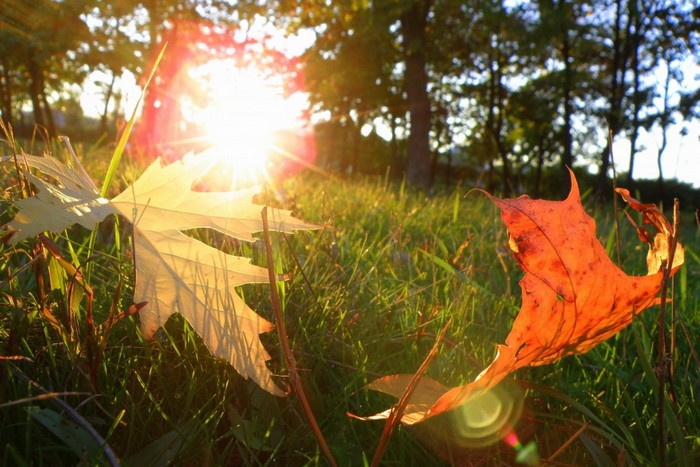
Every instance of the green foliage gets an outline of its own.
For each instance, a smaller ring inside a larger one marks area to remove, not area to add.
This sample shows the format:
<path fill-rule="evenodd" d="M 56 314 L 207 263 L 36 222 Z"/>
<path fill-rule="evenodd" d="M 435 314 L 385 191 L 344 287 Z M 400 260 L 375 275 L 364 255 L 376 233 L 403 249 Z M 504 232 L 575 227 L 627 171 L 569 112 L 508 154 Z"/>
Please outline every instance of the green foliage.
<path fill-rule="evenodd" d="M 453 319 L 439 355 L 427 373 L 448 386 L 470 381 L 493 356 L 494 343 L 503 341 L 519 305 L 517 281 L 521 274 L 508 252 L 506 236 L 495 209 L 477 193 L 459 189 L 427 195 L 380 178 L 341 181 L 308 174 L 289 179 L 284 187 L 258 200 L 289 209 L 308 222 L 329 225 L 323 231 L 276 238 L 277 265 L 292 274 L 281 295 L 290 341 L 313 411 L 339 465 L 362 465 L 371 457 L 383 426 L 349 419 L 346 412 L 367 416 L 387 406 L 388 398 L 362 388 L 370 381 L 385 374 L 416 371 L 447 319 Z M 295 396 L 276 398 L 245 381 L 227 364 L 212 357 L 186 321 L 174 316 L 152 343 L 142 339 L 137 316 L 127 316 L 110 327 L 98 366 L 88 356 L 87 302 L 74 302 L 67 267 L 42 266 L 31 241 L 1 252 L 0 361 L 0 458 L 5 465 L 40 465 L 109 464 L 107 446 L 126 466 L 157 463 L 225 465 L 318 464 L 324 461 Z M 652 464 L 657 460 L 655 357 L 656 315 L 650 310 L 627 330 L 585 355 L 568 358 L 557 364 L 518 372 L 516 384 L 526 390 L 523 415 L 515 429 L 524 444 L 534 440 L 542 457 L 570 464 Z M 689 337 L 700 333 L 698 277 L 698 229 L 686 218 L 683 239 L 688 251 L 688 265 L 678 274 L 673 390 L 677 401 L 667 403 L 668 461 L 691 465 L 700 459 L 700 448 L 692 439 L 700 430 L 700 418 L 694 403 L 700 378 L 697 345 Z M 128 238 L 118 225 L 105 222 L 97 234 L 95 254 L 88 256 L 89 233 L 77 227 L 53 238 L 66 260 L 77 269 L 92 263 L 93 322 L 105 324 L 112 310 L 123 311 L 131 304 L 133 277 L 129 248 L 115 248 L 115 237 Z M 397 431 L 384 458 L 386 465 L 438 465 L 445 463 L 514 464 L 515 452 L 504 443 L 479 448 L 440 444 L 440 423 Z M 634 231 L 621 216 L 622 256 L 626 272 L 642 273 L 644 266 Z M 272 356 L 270 368 L 285 386 L 285 362 L 274 334 L 262 336 Z M 613 210 L 606 208 L 597 213 L 600 238 L 615 251 Z M 261 311 L 270 309 L 268 291 L 244 286 L 240 292 Z M 259 247 L 231 242 L 225 246 L 264 265 L 264 254 Z M 58 329 L 73 329 L 73 339 L 63 338 Z M 5 186 L 11 186 L 12 172 L 4 172 Z M 86 423 L 106 444 L 102 445 L 82 423 Z M 96 326 L 96 338 L 107 328 Z"/>
<path fill-rule="evenodd" d="M 626 171 L 634 175 L 635 155 L 655 147 L 659 162 L 668 157 L 669 141 L 689 136 L 680 119 L 695 120 L 699 94 L 686 69 L 699 45 L 695 2 L 672 0 L 649 2 L 615 0 L 528 2 L 421 0 L 398 2 L 393 0 L 316 2 L 207 0 L 205 7 L 196 0 L 166 0 L 103 2 L 91 0 L 7 0 L 0 15 L 0 115 L 26 137 L 34 128 L 19 111 L 32 107 L 34 122 L 54 136 L 60 122 L 54 122 L 52 110 L 64 109 L 65 130 L 74 138 L 112 135 L 121 122 L 118 79 L 125 70 L 140 76 L 168 36 L 182 39 L 184 52 L 197 40 L 187 38 L 186 28 L 214 31 L 226 50 L 236 46 L 234 35 L 264 21 L 286 34 L 314 32 L 316 39 L 306 52 L 291 60 L 300 67 L 293 81 L 303 75 L 313 112 L 323 119 L 319 147 L 328 171 L 383 173 L 388 164 L 396 174 L 417 165 L 421 170 L 408 181 L 432 185 L 437 165 L 444 163 L 467 170 L 478 166 L 477 177 L 506 194 L 517 191 L 525 178 L 533 193 L 546 192 L 544 170 L 569 166 L 600 165 L 598 191 L 604 192 L 612 163 L 607 136 L 629 139 L 633 148 Z M 99 120 L 89 122 L 78 119 L 80 84 L 90 74 L 104 95 Z M 180 110 L 167 108 L 180 97 L 154 88 L 149 94 L 162 110 L 149 112 L 171 117 L 158 130 L 179 141 Z M 158 80 L 164 90 L 175 81 L 184 62 L 178 54 L 164 58 L 167 70 Z M 380 128 L 393 134 L 389 143 L 367 130 Z M 419 74 L 405 65 L 418 56 L 423 57 Z M 270 57 L 254 52 L 255 58 L 271 69 Z M 554 173 L 559 184 L 568 184 L 564 169 Z M 425 19 L 408 28 L 407 19 L 420 17 Z M 408 137 L 422 135 L 409 145 Z M 415 151 L 420 157 L 406 157 Z M 201 42 L 199 49 L 211 47 Z"/>

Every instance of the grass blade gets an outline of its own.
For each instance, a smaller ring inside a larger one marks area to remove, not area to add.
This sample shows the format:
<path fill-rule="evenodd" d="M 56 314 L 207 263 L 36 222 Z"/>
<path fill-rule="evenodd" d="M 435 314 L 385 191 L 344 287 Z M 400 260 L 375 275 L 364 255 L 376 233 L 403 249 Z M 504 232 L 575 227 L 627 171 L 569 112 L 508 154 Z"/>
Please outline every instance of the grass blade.
<path fill-rule="evenodd" d="M 113 153 L 102 187 L 100 194 L 102 197 L 106 197 L 110 185 L 113 179 L 129 138 L 135 123 L 138 108 L 157 69 L 167 47 L 167 42 L 161 49 L 158 55 L 142 91 L 124 130 Z"/>

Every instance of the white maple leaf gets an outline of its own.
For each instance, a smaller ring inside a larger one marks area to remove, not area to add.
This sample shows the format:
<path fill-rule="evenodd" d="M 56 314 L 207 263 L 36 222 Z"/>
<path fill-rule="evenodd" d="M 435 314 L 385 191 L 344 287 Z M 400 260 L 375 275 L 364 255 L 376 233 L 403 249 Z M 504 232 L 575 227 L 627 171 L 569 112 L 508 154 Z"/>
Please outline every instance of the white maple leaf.
<path fill-rule="evenodd" d="M 254 232 L 262 231 L 261 206 L 251 202 L 256 190 L 241 190 L 229 192 L 196 192 L 191 189 L 195 182 L 209 172 L 216 161 L 205 155 L 187 155 L 181 160 L 165 166 L 159 158 L 128 188 L 110 201 L 100 198 L 96 188 L 85 174 L 68 167 L 57 160 L 43 157 L 27 156 L 27 163 L 56 179 L 59 185 L 48 184 L 30 174 L 26 174 L 37 188 L 38 196 L 16 202 L 20 210 L 7 227 L 13 233 L 7 241 L 14 243 L 46 230 L 57 232 L 77 222 L 90 229 L 109 214 L 120 213 L 134 225 L 135 265 L 136 272 L 134 302 L 148 302 L 139 312 L 144 337 L 149 338 L 176 312 L 182 314 L 199 334 L 213 355 L 228 360 L 242 376 L 253 379 L 260 387 L 276 395 L 285 395 L 273 381 L 265 362 L 270 358 L 259 338 L 259 334 L 273 329 L 273 325 L 250 309 L 236 292 L 235 287 L 249 283 L 270 283 L 267 269 L 250 264 L 250 259 L 230 255 L 186 235 L 182 231 L 198 228 L 210 228 L 237 239 L 252 241 Z M 292 217 L 288 211 L 270 209 L 271 230 L 287 232 L 315 227 Z"/>
<path fill-rule="evenodd" d="M 34 186 L 37 192 L 35 197 L 17 200 L 15 203 L 19 210 L 13 219 L 4 227 L 12 233 L 7 243 L 13 244 L 25 239 L 33 237 L 45 231 L 59 232 L 76 223 L 91 230 L 108 215 L 116 212 L 106 199 L 101 198 L 92 181 L 82 172 L 70 168 L 54 158 L 25 155 L 28 164 L 59 182 L 61 186 L 48 183 L 28 172 L 23 174 Z M 7 162 L 11 158 L 3 157 L 0 161 Z"/>

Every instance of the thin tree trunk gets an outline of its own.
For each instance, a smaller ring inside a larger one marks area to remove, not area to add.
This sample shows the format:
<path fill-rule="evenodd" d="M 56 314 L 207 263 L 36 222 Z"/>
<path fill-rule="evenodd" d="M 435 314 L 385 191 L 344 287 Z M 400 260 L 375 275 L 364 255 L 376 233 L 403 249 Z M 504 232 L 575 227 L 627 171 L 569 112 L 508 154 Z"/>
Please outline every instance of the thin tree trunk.
<path fill-rule="evenodd" d="M 572 127 L 573 105 L 573 81 L 571 47 L 568 29 L 566 26 L 567 22 L 563 21 L 562 36 L 562 56 L 564 64 L 563 77 L 564 77 L 563 90 L 564 123 L 562 128 L 563 136 L 562 175 L 562 195 L 567 196 L 570 190 L 570 177 L 567 169 L 573 168 L 573 150 Z M 562 1 L 560 7 L 564 6 Z"/>
<path fill-rule="evenodd" d="M 533 195 L 536 199 L 540 196 L 541 184 L 544 162 L 544 151 L 542 148 L 542 142 L 540 142 L 538 149 L 536 158 L 537 162 L 535 170 L 533 188 Z"/>
<path fill-rule="evenodd" d="M 609 131 L 611 135 L 605 148 L 601 155 L 601 160 L 598 184 L 598 191 L 601 195 L 607 188 L 607 175 L 611 162 L 610 160 L 611 144 L 615 137 L 620 131 L 622 124 L 622 101 L 624 93 L 624 78 L 626 71 L 626 67 L 627 57 L 625 53 L 625 39 L 623 35 L 622 26 L 623 13 L 622 8 L 623 0 L 615 0 L 616 9 L 613 35 L 613 58 L 611 70 L 611 82 L 608 115 L 608 119 Z M 625 35 L 629 36 L 631 22 L 628 22 Z"/>
<path fill-rule="evenodd" d="M 9 64 L 6 57 L 0 57 L 0 112 L 2 115 L 2 119 L 7 125 L 12 125 L 13 121 L 12 102 L 12 84 Z"/>
<path fill-rule="evenodd" d="M 27 69 L 29 76 L 29 84 L 28 91 L 32 105 L 34 120 L 34 124 L 42 127 L 46 127 L 41 101 L 41 84 L 42 80 L 40 79 L 41 71 L 32 54 L 30 51 L 30 55 L 27 61 Z"/>
<path fill-rule="evenodd" d="M 487 94 L 488 107 L 483 138 L 487 152 L 492 152 L 495 146 L 494 143 L 493 131 L 495 115 L 495 78 L 494 61 L 493 57 L 489 54 L 489 70 Z M 490 176 L 490 184 L 493 184 L 493 178 L 495 174 L 495 169 L 494 158 L 489 156 Z M 493 189 L 490 185 L 489 190 Z"/>
<path fill-rule="evenodd" d="M 640 88 L 640 75 L 639 50 L 642 34 L 640 30 L 642 26 L 641 15 L 638 13 L 636 0 L 628 1 L 629 6 L 630 22 L 634 22 L 634 32 L 632 35 L 632 61 L 631 65 L 633 76 L 633 89 L 632 93 L 633 105 L 633 111 L 632 134 L 630 140 L 629 165 L 628 167 L 627 180 L 628 189 L 633 190 L 633 173 L 640 125 L 640 111 L 642 106 Z"/>
<path fill-rule="evenodd" d="M 105 135 L 108 131 L 108 110 L 109 104 L 112 98 L 115 83 L 116 79 L 116 73 L 113 72 L 111 80 L 106 93 L 104 105 L 101 117 L 101 132 Z"/>
<path fill-rule="evenodd" d="M 435 127 L 435 139 L 438 144 L 438 146 L 435 151 L 432 151 L 431 158 L 431 172 L 430 185 L 432 186 L 435 182 L 438 171 L 438 167 L 440 152 L 440 147 L 442 140 L 446 133 L 447 129 L 445 121 L 447 113 L 443 108 L 440 108 L 435 120 L 434 129 Z"/>
<path fill-rule="evenodd" d="M 427 88 L 428 77 L 426 67 L 426 59 L 424 51 L 426 26 L 430 2 L 423 0 L 416 0 L 401 16 L 400 21 L 403 38 L 403 50 L 406 67 L 404 83 L 410 116 L 410 130 L 408 141 L 407 181 L 414 186 L 425 188 L 430 187 L 431 175 L 430 129 L 431 111 Z"/>
<path fill-rule="evenodd" d="M 639 89 L 640 87 L 639 71 L 638 54 L 638 46 L 635 46 L 635 51 L 633 57 L 633 71 L 634 75 L 633 92 L 633 113 L 632 134 L 630 140 L 630 144 L 629 161 L 627 177 L 627 184 L 629 189 L 633 189 L 633 173 L 640 125 L 639 116 L 641 106 Z"/>
<path fill-rule="evenodd" d="M 50 136 L 54 137 L 58 135 L 57 129 L 53 113 L 50 104 L 49 105 L 42 74 L 41 87 L 41 97 L 46 119 L 47 127 Z"/>
<path fill-rule="evenodd" d="M 361 118 L 358 117 L 358 122 L 353 125 L 353 151 L 351 161 L 351 167 L 352 173 L 356 173 L 360 172 L 360 155 L 362 142 L 362 138 L 361 129 L 364 123 Z"/>
<path fill-rule="evenodd" d="M 446 154 L 447 160 L 446 166 L 445 181 L 448 186 L 452 181 L 452 161 L 453 157 L 452 150 L 448 150 Z"/>
<path fill-rule="evenodd" d="M 671 78 L 671 66 L 669 60 L 666 63 L 666 76 L 663 91 L 663 105 L 661 119 L 662 141 L 657 153 L 657 165 L 659 173 L 658 182 L 661 193 L 663 190 L 664 180 L 662 166 L 662 157 L 667 147 L 668 141 L 668 128 L 671 122 L 671 118 L 669 114 L 669 102 Z"/>
<path fill-rule="evenodd" d="M 503 196 L 508 198 L 511 194 L 513 185 L 509 158 L 508 157 L 508 153 L 505 149 L 501 140 L 496 135 L 493 137 L 497 138 L 496 143 L 501 160 L 502 164 L 502 170 Z"/>
<path fill-rule="evenodd" d="M 495 192 L 496 188 L 495 173 L 495 166 L 493 158 L 488 161 L 488 166 L 487 181 L 486 185 L 487 187 L 487 191 L 491 192 L 491 193 Z"/>
<path fill-rule="evenodd" d="M 341 129 L 341 149 L 339 165 L 339 170 L 341 175 L 346 175 L 350 164 L 348 146 L 348 138 L 350 130 L 348 121 L 350 121 L 349 111 L 349 107 L 344 103 L 341 113 L 340 121 Z"/>
<path fill-rule="evenodd" d="M 665 151 L 667 144 L 667 133 L 665 128 L 662 133 L 662 143 L 657 152 L 657 167 L 659 172 L 658 181 L 659 186 L 663 188 L 664 181 L 662 165 L 662 157 Z"/>
<path fill-rule="evenodd" d="M 505 90 L 502 79 L 502 55 L 499 50 L 497 54 L 498 60 L 497 77 L 496 81 L 498 97 L 497 103 L 498 107 L 496 130 L 494 136 L 496 143 L 502 162 L 503 190 L 504 196 L 510 196 L 512 192 L 513 183 L 509 157 L 508 159 L 509 152 L 505 146 L 502 136 L 504 123 L 505 109 Z"/>
<path fill-rule="evenodd" d="M 397 117 L 390 113 L 391 142 L 390 143 L 391 159 L 394 173 L 399 173 L 402 169 L 402 163 L 399 152 L 398 148 L 397 135 Z"/>
<path fill-rule="evenodd" d="M 489 145 L 501 160 L 501 179 L 504 196 L 509 196 L 511 192 L 511 177 L 510 162 L 508 158 L 508 153 L 505 148 L 501 137 L 501 133 L 503 126 L 504 108 L 503 110 L 504 98 L 504 91 L 501 78 L 500 63 L 501 58 L 500 54 L 497 50 L 495 57 L 489 56 L 489 61 L 488 110 L 485 127 L 485 136 Z M 490 166 L 493 168 L 493 158 Z"/>

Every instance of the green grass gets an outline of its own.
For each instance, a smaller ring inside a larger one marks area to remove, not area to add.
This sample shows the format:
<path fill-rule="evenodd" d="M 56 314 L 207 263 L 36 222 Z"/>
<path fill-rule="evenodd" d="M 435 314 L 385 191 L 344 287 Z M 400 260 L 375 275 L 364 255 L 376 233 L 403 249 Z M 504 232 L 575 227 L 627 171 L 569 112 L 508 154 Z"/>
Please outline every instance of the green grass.
<path fill-rule="evenodd" d="M 361 422 L 345 414 L 369 415 L 387 409 L 395 400 L 362 388 L 381 375 L 416 372 L 448 318 L 453 321 L 428 375 L 446 385 L 457 385 L 472 379 L 493 357 L 495 344 L 504 341 L 519 306 L 519 270 L 508 252 L 505 231 L 496 208 L 482 195 L 461 186 L 429 196 L 376 177 L 343 181 L 312 175 L 291 177 L 277 196 L 270 191 L 262 200 L 290 210 L 299 218 L 327 226 L 322 230 L 274 238 L 278 266 L 294 276 L 280 287 L 289 337 L 311 407 L 339 465 L 362 465 L 371 459 L 384 423 Z M 0 255 L 0 356 L 16 358 L 0 361 L 0 461 L 4 465 L 107 465 L 108 459 L 82 423 L 93 429 L 125 465 L 285 465 L 326 464 L 296 396 L 277 399 L 244 380 L 226 363 L 212 357 L 186 322 L 175 316 L 152 343 L 144 341 L 135 316 L 114 324 L 96 372 L 96 389 L 92 383 L 86 345 L 85 302 L 71 310 L 68 282 L 61 283 L 42 300 L 32 268 L 19 271 L 32 257 L 34 241 L 13 248 L 4 247 Z M 644 312 L 630 327 L 587 354 L 565 359 L 556 364 L 519 371 L 511 384 L 522 396 L 523 411 L 515 430 L 523 443 L 534 442 L 543 460 L 556 454 L 553 465 L 655 465 L 658 455 L 655 367 L 656 308 Z M 700 417 L 695 396 L 700 387 L 700 369 L 690 350 L 700 330 L 699 245 L 697 228 L 687 219 L 682 240 L 689 249 L 685 266 L 677 276 L 675 304 L 690 334 L 690 343 L 676 323 L 674 402 L 667 402 L 668 465 L 695 465 L 700 459 Z M 441 417 L 412 429 L 400 428 L 393 436 L 382 465 L 514 465 L 516 452 L 503 442 L 481 447 L 443 443 L 454 430 L 449 417 Z M 129 307 L 133 284 L 127 225 L 107 222 L 99 229 L 91 262 L 95 320 L 103 323 L 113 303 L 119 311 Z M 621 217 L 623 270 L 643 275 L 645 253 L 631 227 Z M 64 256 L 85 267 L 90 233 L 75 228 L 54 238 Z M 268 288 L 248 285 L 241 290 L 246 301 L 263 316 L 272 319 Z M 596 210 L 599 238 L 615 256 L 613 208 Z M 286 386 L 286 369 L 276 334 L 261 336 L 272 356 L 269 366 Z M 110 158 L 95 151 L 88 156 L 87 171 L 98 180 Z M 264 265 L 264 251 L 257 246 L 230 244 L 235 252 L 252 255 L 256 264 Z M 49 324 L 41 311 L 41 299 L 61 323 L 58 328 Z M 9 190 L 3 207 L 10 210 L 7 200 L 18 193 Z M 41 398 L 42 392 L 60 393 L 57 397 Z M 12 186 L 8 169 L 5 186 Z"/>

